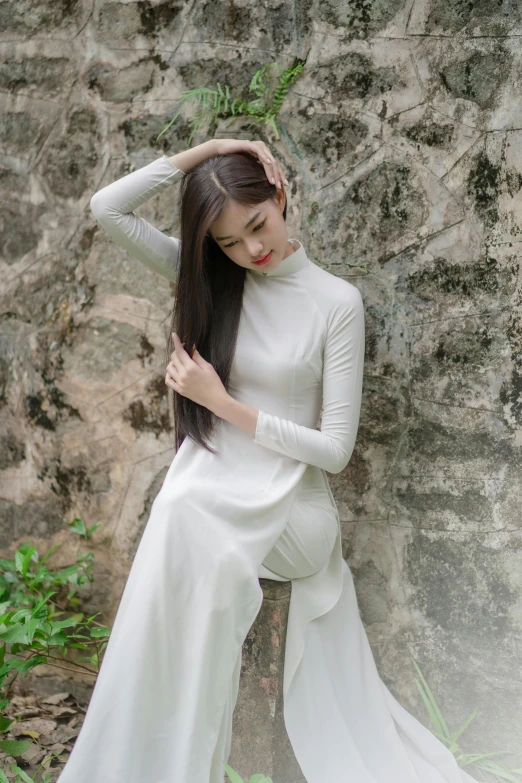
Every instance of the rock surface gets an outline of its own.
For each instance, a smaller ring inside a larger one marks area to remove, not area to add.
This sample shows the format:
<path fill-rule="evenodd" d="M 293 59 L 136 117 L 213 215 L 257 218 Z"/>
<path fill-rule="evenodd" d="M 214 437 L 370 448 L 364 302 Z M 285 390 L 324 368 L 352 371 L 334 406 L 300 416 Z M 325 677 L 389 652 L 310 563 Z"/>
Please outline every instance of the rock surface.
<path fill-rule="evenodd" d="M 5 0 L 0 9 L 2 117 L 0 123 L 2 203 L 0 261 L 0 414 L 2 421 L 0 457 L 0 546 L 5 555 L 30 538 L 43 552 L 60 542 L 64 564 L 77 547 L 64 522 L 78 515 L 87 525 L 102 524 L 91 541 L 104 582 L 89 605 L 112 618 L 154 497 L 173 456 L 172 420 L 161 374 L 173 289 L 111 242 L 90 213 L 89 200 L 97 189 L 134 168 L 187 146 L 189 126 L 182 116 L 156 144 L 155 138 L 175 114 L 177 97 L 186 89 L 229 83 L 234 94 L 246 97 L 253 72 L 272 59 L 289 68 L 297 55 L 308 63 L 283 104 L 277 141 L 260 127 L 253 136 L 266 139 L 288 174 L 288 227 L 317 262 L 360 287 L 365 302 L 367 337 L 362 416 L 355 453 L 345 471 L 329 478 L 341 511 L 345 556 L 354 574 L 362 615 L 382 677 L 407 708 L 429 724 L 415 684 L 410 655 L 415 655 L 453 731 L 477 708 L 478 714 L 461 740 L 469 753 L 518 748 L 522 729 L 520 663 L 522 632 L 522 305 L 519 251 L 522 233 L 522 106 L 520 99 L 522 14 L 518 3 L 450 0 L 304 0 L 298 3 L 114 2 Z M 170 235 L 178 230 L 178 191 L 169 189 L 139 211 Z M 268 690 L 251 696 L 251 710 L 261 718 L 274 695 Z"/>

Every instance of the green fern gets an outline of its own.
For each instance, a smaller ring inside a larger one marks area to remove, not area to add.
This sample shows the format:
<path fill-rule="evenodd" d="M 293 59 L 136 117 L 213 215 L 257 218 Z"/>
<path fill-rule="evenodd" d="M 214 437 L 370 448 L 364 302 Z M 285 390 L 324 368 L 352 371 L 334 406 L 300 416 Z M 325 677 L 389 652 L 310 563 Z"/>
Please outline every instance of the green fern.
<path fill-rule="evenodd" d="M 281 109 L 284 100 L 290 88 L 304 67 L 306 61 L 299 59 L 296 65 L 288 69 L 284 69 L 275 62 L 266 64 L 254 73 L 248 88 L 256 97 L 250 100 L 244 100 L 238 97 L 232 98 L 229 85 L 222 86 L 217 81 L 217 89 L 205 88 L 197 88 L 185 91 L 179 98 L 179 107 L 174 117 L 156 138 L 156 142 L 166 133 L 184 109 L 185 105 L 193 103 L 196 107 L 193 117 L 188 120 L 191 127 L 191 131 L 188 142 L 190 145 L 195 134 L 205 129 L 211 137 L 214 133 L 219 119 L 241 116 L 248 118 L 247 126 L 263 124 L 272 128 L 277 139 L 279 132 L 275 121 Z"/>

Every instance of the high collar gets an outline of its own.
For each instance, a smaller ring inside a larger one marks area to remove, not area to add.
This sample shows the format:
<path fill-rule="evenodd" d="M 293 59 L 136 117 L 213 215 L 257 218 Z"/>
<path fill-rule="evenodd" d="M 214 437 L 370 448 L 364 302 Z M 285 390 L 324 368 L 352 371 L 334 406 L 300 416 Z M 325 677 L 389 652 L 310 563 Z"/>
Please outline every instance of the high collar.
<path fill-rule="evenodd" d="M 284 276 L 289 275 L 305 267 L 310 263 L 302 243 L 294 238 L 294 242 L 299 242 L 299 248 L 282 260 L 278 266 L 273 270 L 263 271 L 263 267 L 258 268 L 248 268 L 247 271 L 259 276 Z"/>

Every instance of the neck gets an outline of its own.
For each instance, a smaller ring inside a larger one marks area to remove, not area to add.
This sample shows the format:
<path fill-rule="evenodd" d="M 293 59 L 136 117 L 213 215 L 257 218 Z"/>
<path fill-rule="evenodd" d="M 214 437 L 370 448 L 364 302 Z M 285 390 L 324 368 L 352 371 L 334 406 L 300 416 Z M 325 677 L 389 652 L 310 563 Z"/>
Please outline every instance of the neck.
<path fill-rule="evenodd" d="M 248 269 L 248 272 L 256 276 L 269 277 L 278 277 L 290 275 L 309 265 L 310 261 L 302 244 L 297 239 L 289 239 L 288 242 L 298 248 L 288 255 L 284 257 L 278 266 L 272 270 L 263 271 L 262 268 L 256 269 Z"/>

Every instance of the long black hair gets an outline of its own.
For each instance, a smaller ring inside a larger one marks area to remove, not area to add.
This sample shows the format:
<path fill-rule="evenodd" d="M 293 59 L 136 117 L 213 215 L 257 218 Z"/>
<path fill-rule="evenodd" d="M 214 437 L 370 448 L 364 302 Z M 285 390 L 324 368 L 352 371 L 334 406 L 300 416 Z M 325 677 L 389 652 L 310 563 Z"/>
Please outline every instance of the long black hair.
<path fill-rule="evenodd" d="M 181 243 L 176 292 L 167 346 L 166 365 L 170 362 L 170 356 L 174 349 L 171 333 L 175 332 L 191 357 L 195 346 L 203 358 L 212 364 L 223 384 L 227 388 L 237 340 L 246 274 L 246 269 L 233 262 L 209 234 L 209 228 L 223 213 L 230 202 L 253 206 L 276 196 L 276 187 L 268 181 L 263 165 L 250 153 L 241 151 L 207 158 L 188 172 L 181 180 L 180 193 Z M 175 447 L 177 451 L 186 436 L 213 453 L 216 452 L 207 443 L 215 424 L 215 416 L 209 409 L 174 391 Z M 282 216 L 286 220 L 287 204 Z"/>

